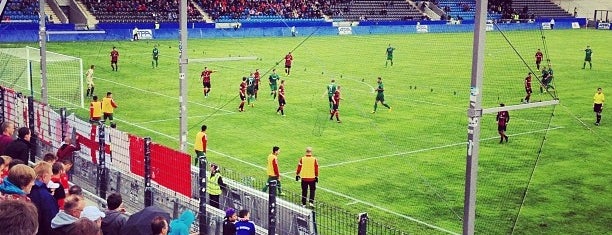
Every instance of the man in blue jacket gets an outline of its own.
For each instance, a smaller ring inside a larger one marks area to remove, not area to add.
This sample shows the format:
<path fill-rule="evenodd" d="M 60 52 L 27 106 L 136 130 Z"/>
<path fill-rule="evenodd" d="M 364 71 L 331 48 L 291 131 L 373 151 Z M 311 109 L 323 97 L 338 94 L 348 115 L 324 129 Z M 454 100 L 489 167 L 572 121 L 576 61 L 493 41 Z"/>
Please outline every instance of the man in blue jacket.
<path fill-rule="evenodd" d="M 51 165 L 47 162 L 38 162 L 38 164 L 34 167 L 37 177 L 31 190 L 29 196 L 34 205 L 37 207 L 39 224 L 38 235 L 46 235 L 51 234 L 51 221 L 59 211 L 59 208 L 57 202 L 50 192 L 49 188 L 47 186 L 51 179 L 52 173 Z"/>
<path fill-rule="evenodd" d="M 238 220 L 235 224 L 236 228 L 236 235 L 254 235 L 256 234 L 255 230 L 255 226 L 253 222 L 249 221 L 250 214 L 248 209 L 243 209 L 239 211 L 238 216 Z"/>
<path fill-rule="evenodd" d="M 170 226 L 170 230 L 168 234 L 169 235 L 189 235 L 190 233 L 190 228 L 195 219 L 195 213 L 190 210 L 186 210 L 176 219 L 171 221 Z"/>

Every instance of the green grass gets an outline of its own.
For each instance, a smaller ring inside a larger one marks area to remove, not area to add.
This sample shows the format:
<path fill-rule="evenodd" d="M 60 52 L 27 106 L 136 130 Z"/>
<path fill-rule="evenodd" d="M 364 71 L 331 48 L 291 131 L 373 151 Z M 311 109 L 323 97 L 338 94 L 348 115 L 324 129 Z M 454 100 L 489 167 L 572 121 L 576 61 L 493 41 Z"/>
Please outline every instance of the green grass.
<path fill-rule="evenodd" d="M 426 234 L 444 233 L 410 221 L 407 216 L 460 234 L 462 226 L 466 129 L 471 69 L 472 33 L 454 33 L 450 34 L 429 34 L 328 37 L 312 37 L 294 51 L 295 63 L 291 77 L 283 76 L 281 67 L 277 67 L 286 84 L 287 95 L 286 118 L 274 113 L 277 105 L 268 95 L 265 75 L 256 106 L 238 114 L 237 92 L 241 77 L 258 67 L 264 74 L 305 38 L 238 38 L 189 40 L 188 51 L 191 61 L 189 65 L 188 123 L 190 144 L 202 123 L 208 125 L 209 160 L 229 169 L 264 179 L 265 159 L 274 144 L 281 147 L 280 168 L 286 175 L 283 187 L 298 193 L 299 185 L 291 180 L 298 160 L 307 146 L 312 146 L 322 168 L 317 199 L 355 213 L 367 211 L 372 219 L 412 233 Z M 499 146 L 494 115 L 485 115 L 481 121 L 482 127 L 479 166 L 476 231 L 481 234 L 603 234 L 612 231 L 610 172 L 612 125 L 605 109 L 601 127 L 593 126 L 592 97 L 597 87 L 603 87 L 605 94 L 612 86 L 612 56 L 609 52 L 610 32 L 587 30 L 545 31 L 548 54 L 555 67 L 555 83 L 561 102 L 559 106 L 512 111 L 509 127 L 510 143 Z M 178 148 L 178 41 L 48 43 L 49 50 L 83 58 L 84 66 L 96 64 L 96 94 L 112 91 L 119 108 L 115 111 L 119 129 L 142 136 L 151 136 L 154 141 Z M 483 107 L 495 107 L 498 103 L 517 104 L 524 95 L 522 81 L 528 71 L 506 41 L 497 32 L 489 32 L 487 37 Z M 536 49 L 543 48 L 539 31 L 507 32 L 508 38 L 531 67 Z M 341 124 L 329 121 L 327 98 L 323 92 L 332 77 L 342 86 Z M 380 106 L 377 114 L 370 114 L 374 100 L 372 89 L 379 75 L 384 79 L 386 99 L 393 108 L 392 113 Z M 203 99 L 199 74 L 204 66 L 217 70 L 212 76 L 213 89 L 208 99 Z M 198 63 L 193 59 L 225 57 L 229 56 L 257 56 L 262 60 Z M 593 48 L 594 70 L 580 70 L 586 44 Z M 110 72 L 109 53 L 113 45 L 121 52 L 119 72 Z M 384 68 L 384 50 L 389 42 L 396 48 L 394 67 Z M 154 42 L 160 45 L 160 68 L 151 70 L 150 57 Z M 551 100 L 550 96 L 535 91 L 532 100 Z M 538 159 L 538 152 L 547 128 L 548 132 Z M 523 204 L 523 193 L 529 183 L 529 189 Z M 79 115 L 86 116 L 86 110 L 78 110 Z M 537 165 L 530 181 L 536 159 Z"/>

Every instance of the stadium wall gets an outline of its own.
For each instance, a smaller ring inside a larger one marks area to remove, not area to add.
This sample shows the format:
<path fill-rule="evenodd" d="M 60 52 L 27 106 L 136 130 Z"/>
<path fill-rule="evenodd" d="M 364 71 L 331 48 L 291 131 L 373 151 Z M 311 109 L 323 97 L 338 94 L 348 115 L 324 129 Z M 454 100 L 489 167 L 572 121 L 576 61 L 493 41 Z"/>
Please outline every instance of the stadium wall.
<path fill-rule="evenodd" d="M 339 35 L 339 28 L 333 26 L 332 22 L 314 21 L 307 22 L 295 22 L 290 25 L 282 22 L 247 22 L 241 23 L 239 28 L 226 27 L 217 29 L 215 24 L 209 23 L 189 23 L 188 28 L 189 38 L 194 39 L 228 37 L 232 38 L 251 37 L 286 37 L 291 36 L 290 27 L 295 26 L 300 37 L 312 34 L 317 36 L 334 35 Z M 107 23 L 98 25 L 98 31 L 74 31 L 74 25 L 48 25 L 48 41 L 94 41 L 117 40 L 130 40 L 132 36 L 132 29 L 137 26 L 140 30 L 151 34 L 153 39 L 171 40 L 179 38 L 178 23 L 160 24 L 158 30 L 154 23 L 124 24 L 114 24 Z M 418 25 L 414 22 L 389 21 L 391 22 L 360 22 L 359 26 L 350 27 L 349 34 L 363 35 L 376 34 L 400 34 L 423 33 L 425 27 L 428 33 L 444 33 L 469 32 L 473 30 L 474 24 L 446 24 L 442 21 L 433 21 Z M 36 42 L 38 38 L 37 25 L 22 25 L 16 27 L 10 26 L 0 26 L 0 42 Z M 502 30 L 533 30 L 538 29 L 544 23 L 548 22 L 545 18 L 532 23 L 506 23 L 498 24 Z M 566 19 L 556 19 L 555 29 L 572 29 L 572 25 L 575 21 L 580 25 L 586 25 L 586 18 L 568 18 Z"/>

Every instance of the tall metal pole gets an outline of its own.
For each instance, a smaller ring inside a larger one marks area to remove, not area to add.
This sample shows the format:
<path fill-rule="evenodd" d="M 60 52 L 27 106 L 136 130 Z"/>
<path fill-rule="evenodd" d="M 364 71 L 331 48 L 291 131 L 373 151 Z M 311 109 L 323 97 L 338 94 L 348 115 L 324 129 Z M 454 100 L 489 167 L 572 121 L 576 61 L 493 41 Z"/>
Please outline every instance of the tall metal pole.
<path fill-rule="evenodd" d="M 39 35 L 40 57 L 40 62 L 41 70 L 40 68 L 41 78 L 41 101 L 46 104 L 48 104 L 47 80 L 46 52 L 46 21 L 44 9 L 45 0 L 39 0 Z"/>
<path fill-rule="evenodd" d="M 197 159 L 199 162 L 199 188 L 200 186 L 199 195 L 199 235 L 206 235 L 208 230 L 208 218 L 206 205 L 208 204 L 207 201 L 208 194 L 207 189 L 207 165 L 208 165 L 207 161 L 206 154 L 205 154 Z"/>
<path fill-rule="evenodd" d="M 151 138 L 149 137 L 145 137 L 144 140 L 144 175 L 145 188 L 144 189 L 144 201 L 145 207 L 152 206 L 153 204 L 153 195 L 151 179 L 152 179 L 151 164 Z"/>
<path fill-rule="evenodd" d="M 179 81 L 180 93 L 179 97 L 180 112 L 179 145 L 180 151 L 184 152 L 186 151 L 187 137 L 187 102 L 188 104 L 187 98 L 188 94 L 187 89 L 187 71 L 188 59 L 187 40 L 188 36 L 187 31 L 187 0 L 180 0 L 180 31 L 179 54 Z"/>
<path fill-rule="evenodd" d="M 464 200 L 463 235 L 472 235 L 475 231 L 475 217 L 477 184 L 478 162 L 478 157 L 480 134 L 480 122 L 482 115 L 482 90 L 484 67 L 484 55 L 486 26 L 487 0 L 476 0 L 476 7 L 473 46 L 472 72 L 471 77 L 471 88 L 468 115 L 468 133 L 466 165 L 465 197 Z"/>

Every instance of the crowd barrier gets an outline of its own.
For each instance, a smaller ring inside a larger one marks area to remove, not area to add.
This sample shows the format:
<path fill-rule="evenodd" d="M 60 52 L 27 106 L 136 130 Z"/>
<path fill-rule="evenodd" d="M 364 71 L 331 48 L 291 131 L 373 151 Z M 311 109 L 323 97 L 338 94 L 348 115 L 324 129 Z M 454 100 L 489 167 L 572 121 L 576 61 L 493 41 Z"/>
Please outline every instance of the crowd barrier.
<path fill-rule="evenodd" d="M 223 27 L 219 28 L 213 23 L 188 23 L 188 35 L 190 39 L 217 38 L 270 37 L 291 37 L 291 27 L 295 26 L 299 36 L 326 36 L 343 34 L 341 30 L 347 27 L 336 27 L 333 22 L 316 21 L 308 23 L 295 23 L 291 24 L 280 22 L 250 22 L 240 23 L 238 27 L 233 28 Z M 133 38 L 132 30 L 135 26 L 142 31 L 150 32 L 151 39 L 172 40 L 179 38 L 178 23 L 164 23 L 156 27 L 154 23 L 137 23 L 115 24 L 98 24 L 98 29 L 91 31 L 82 31 L 68 30 L 64 28 L 49 28 L 47 39 L 51 41 L 93 41 L 116 40 L 129 40 Z M 448 24 L 444 21 L 432 21 L 420 23 L 413 21 L 392 21 L 386 22 L 364 21 L 352 26 L 348 26 L 351 30 L 350 34 L 360 35 L 381 34 L 441 33 L 456 32 L 473 32 L 473 22 L 465 22 L 461 24 Z M 0 26 L 0 28 L 5 28 L 0 33 L 0 42 L 36 42 L 38 38 L 37 28 L 25 27 L 18 29 Z M 548 19 L 541 19 L 528 23 L 501 23 L 497 25 L 503 30 L 529 30 L 538 29 L 548 22 Z M 570 29 L 586 25 L 586 18 L 557 19 L 553 29 Z"/>

